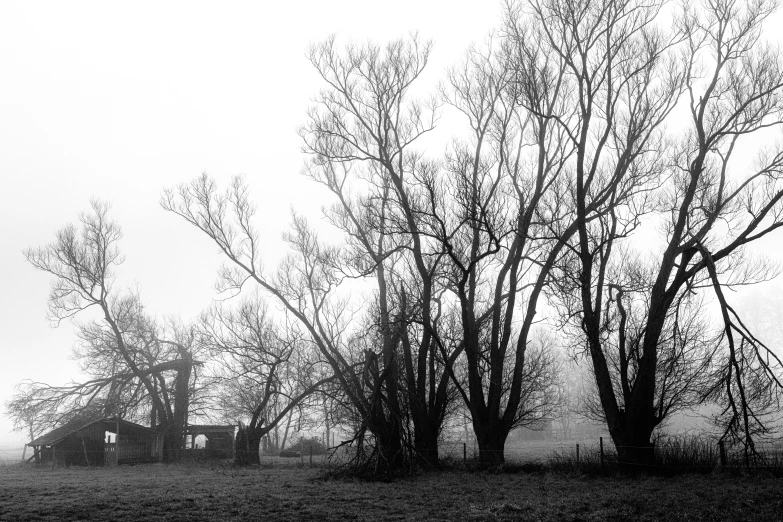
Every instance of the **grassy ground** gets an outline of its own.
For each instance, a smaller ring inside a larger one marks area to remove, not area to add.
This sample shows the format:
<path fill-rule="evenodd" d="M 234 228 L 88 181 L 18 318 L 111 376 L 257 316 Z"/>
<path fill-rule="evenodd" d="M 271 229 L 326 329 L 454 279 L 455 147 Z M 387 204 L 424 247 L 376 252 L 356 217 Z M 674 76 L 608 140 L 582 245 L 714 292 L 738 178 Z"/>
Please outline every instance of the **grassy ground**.
<path fill-rule="evenodd" d="M 170 520 L 706 520 L 783 520 L 783 479 L 710 475 L 688 475 L 671 478 L 650 477 L 644 478 L 588 477 L 577 474 L 457 472 L 429 473 L 392 483 L 323 479 L 322 469 L 300 468 L 289 460 L 286 464 L 270 461 L 262 467 L 239 469 L 223 464 L 140 465 L 103 468 L 77 468 L 59 469 L 12 466 L 0 467 L 0 521 L 111 520 L 115 521 Z"/>

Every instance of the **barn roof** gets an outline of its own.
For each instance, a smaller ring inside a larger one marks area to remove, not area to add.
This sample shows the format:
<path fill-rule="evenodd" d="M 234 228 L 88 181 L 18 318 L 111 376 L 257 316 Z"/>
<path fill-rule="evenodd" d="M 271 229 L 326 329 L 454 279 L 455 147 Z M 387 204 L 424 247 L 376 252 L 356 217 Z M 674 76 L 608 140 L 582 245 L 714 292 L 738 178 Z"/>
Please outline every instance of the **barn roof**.
<path fill-rule="evenodd" d="M 70 435 L 78 431 L 98 423 L 106 423 L 110 427 L 119 423 L 121 429 L 123 428 L 137 430 L 144 430 L 148 432 L 157 433 L 155 430 L 123 419 L 101 417 L 99 418 L 86 419 L 82 418 L 72 420 L 61 426 L 35 439 L 27 444 L 27 446 L 47 446 L 55 444 L 61 441 Z"/>

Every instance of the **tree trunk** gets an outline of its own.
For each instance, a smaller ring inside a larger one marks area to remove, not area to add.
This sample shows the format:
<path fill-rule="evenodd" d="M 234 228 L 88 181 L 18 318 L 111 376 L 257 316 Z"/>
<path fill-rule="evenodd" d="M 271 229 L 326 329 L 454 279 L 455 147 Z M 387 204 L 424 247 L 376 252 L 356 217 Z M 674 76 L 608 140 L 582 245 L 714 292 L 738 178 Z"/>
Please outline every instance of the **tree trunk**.
<path fill-rule="evenodd" d="M 495 466 L 504 464 L 504 447 L 506 439 L 508 435 L 508 430 L 496 423 L 489 422 L 484 425 L 478 425 L 474 420 L 474 427 L 479 453 L 479 463 L 483 466 Z"/>
<path fill-rule="evenodd" d="M 431 427 L 428 422 L 414 423 L 414 448 L 416 453 L 415 457 L 419 466 L 426 468 L 438 467 L 439 463 L 438 430 Z"/>
<path fill-rule="evenodd" d="M 251 465 L 260 463 L 260 458 L 259 449 L 262 438 L 264 434 L 262 430 L 246 427 L 239 429 L 235 441 L 235 463 L 238 465 Z"/>
<path fill-rule="evenodd" d="M 293 408 L 289 413 L 285 429 L 283 435 L 282 442 L 279 447 L 279 451 L 285 450 L 285 447 L 293 415 Z M 275 433 L 275 439 L 276 437 L 275 444 L 277 450 L 277 430 Z"/>
<path fill-rule="evenodd" d="M 618 459 L 621 471 L 632 473 L 645 473 L 655 471 L 654 444 L 650 441 L 653 429 L 647 429 L 641 428 L 633 423 L 626 421 L 619 429 L 611 430 L 610 433 L 618 454 Z"/>
<path fill-rule="evenodd" d="M 329 416 L 329 412 L 327 406 L 326 399 L 323 403 L 324 417 L 325 433 L 326 441 L 324 445 L 325 449 L 330 447 L 330 431 Z"/>
<path fill-rule="evenodd" d="M 182 425 L 176 422 L 173 422 L 162 425 L 163 439 L 162 451 L 160 456 L 162 461 L 171 462 L 175 462 L 179 460 L 181 451 L 183 444 L 183 440 Z"/>
<path fill-rule="evenodd" d="M 404 459 L 402 444 L 398 429 L 396 429 L 396 423 L 393 422 L 388 424 L 387 429 L 383 430 L 379 433 L 374 433 L 377 445 L 378 443 L 379 469 L 385 471 L 393 471 L 399 468 Z"/>

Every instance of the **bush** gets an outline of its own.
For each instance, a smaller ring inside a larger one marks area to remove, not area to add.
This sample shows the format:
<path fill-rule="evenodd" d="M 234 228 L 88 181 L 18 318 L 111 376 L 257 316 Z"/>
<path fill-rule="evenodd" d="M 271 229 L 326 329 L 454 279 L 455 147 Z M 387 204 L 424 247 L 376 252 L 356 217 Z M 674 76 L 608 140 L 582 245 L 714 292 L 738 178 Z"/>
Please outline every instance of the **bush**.
<path fill-rule="evenodd" d="M 300 457 L 300 452 L 295 450 L 289 449 L 285 449 L 281 451 L 280 450 L 279 456 L 281 457 L 285 457 L 289 458 L 294 457 Z"/>
<path fill-rule="evenodd" d="M 288 451 L 295 452 L 298 457 L 300 452 L 306 456 L 310 455 L 311 447 L 312 449 L 312 455 L 324 455 L 328 453 L 327 448 L 323 443 L 319 437 L 316 436 L 312 437 L 301 437 L 297 440 L 292 442 L 288 450 L 283 450 L 280 456 L 283 456 L 282 453 Z"/>

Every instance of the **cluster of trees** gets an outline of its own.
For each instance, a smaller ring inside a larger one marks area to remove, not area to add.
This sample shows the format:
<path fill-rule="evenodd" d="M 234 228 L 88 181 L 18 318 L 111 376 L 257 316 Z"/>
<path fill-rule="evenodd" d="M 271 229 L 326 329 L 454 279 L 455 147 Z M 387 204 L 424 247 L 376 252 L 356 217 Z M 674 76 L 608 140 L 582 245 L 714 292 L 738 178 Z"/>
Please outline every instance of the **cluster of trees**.
<path fill-rule="evenodd" d="M 652 458 L 652 432 L 676 411 L 712 402 L 721 407 L 715 418 L 723 437 L 742 442 L 749 454 L 779 408 L 781 360 L 748 328 L 729 300 L 726 290 L 776 276 L 776 266 L 751 258 L 745 247 L 783 225 L 783 148 L 763 147 L 752 161 L 747 150 L 781 125 L 783 81 L 780 54 L 762 40 L 762 24 L 777 4 L 769 0 L 705 0 L 701 6 L 676 6 L 662 0 L 530 0 L 508 4 L 501 28 L 483 47 L 470 49 L 430 98 L 413 95 L 432 48 L 415 36 L 381 46 L 371 43 L 340 48 L 334 38 L 312 47 L 308 56 L 323 86 L 300 131 L 307 160 L 305 174 L 332 194 L 324 218 L 343 238 L 337 245 L 324 242 L 304 217 L 295 214 L 286 240 L 290 251 L 274 273 L 263 270 L 253 202 L 241 177 L 223 190 L 206 175 L 164 193 L 162 206 L 199 229 L 220 248 L 227 263 L 218 275 L 222 292 L 260 292 L 284 310 L 274 320 L 257 293 L 234 308 L 214 307 L 194 326 L 159 324 L 145 314 L 138 295 L 116 293 L 111 286 L 119 232 L 99 204 L 77 229 L 63 229 L 54 244 L 26 253 L 33 265 L 56 276 L 50 303 L 54 317 L 66 318 L 94 306 L 101 314 L 80 328 L 80 357 L 91 380 L 65 388 L 30 383 L 10 409 L 20 415 L 32 406 L 60 411 L 65 399 L 123 414 L 148 415 L 172 435 L 170 447 L 188 414 L 212 404 L 247 420 L 240 438 L 252 462 L 261 437 L 309 401 L 321 401 L 331 423 L 354 425 L 359 443 L 370 436 L 373 466 L 438 465 L 438 440 L 447 418 L 460 408 L 468 410 L 483 464 L 502 463 L 505 440 L 512 429 L 548 417 L 558 406 L 558 351 L 561 346 L 590 369 L 595 393 L 584 401 L 604 420 L 623 462 L 645 462 Z M 444 110 L 459 113 L 465 127 L 437 152 L 433 135 Z M 200 360 L 219 369 L 197 383 Z"/>

